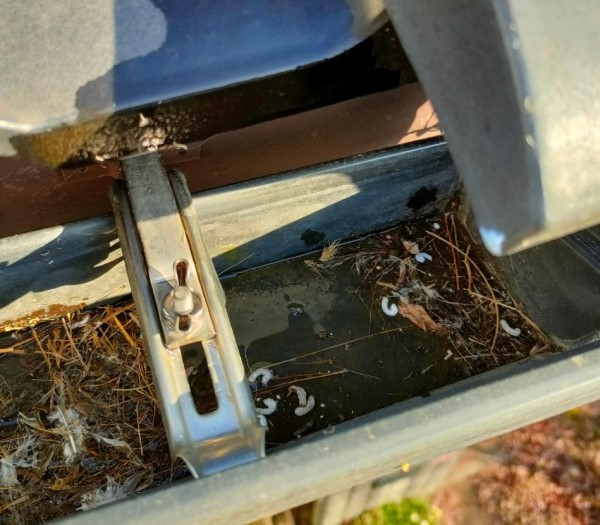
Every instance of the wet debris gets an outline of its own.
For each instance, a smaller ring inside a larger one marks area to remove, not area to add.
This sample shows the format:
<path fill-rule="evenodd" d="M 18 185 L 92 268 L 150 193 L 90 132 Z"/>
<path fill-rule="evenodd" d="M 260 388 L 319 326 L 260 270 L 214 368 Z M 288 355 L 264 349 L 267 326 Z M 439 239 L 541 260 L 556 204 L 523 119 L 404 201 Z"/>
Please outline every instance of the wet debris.
<path fill-rule="evenodd" d="M 330 270 L 335 267 L 341 265 L 345 260 L 345 258 L 338 255 L 341 247 L 341 244 L 339 240 L 335 240 L 323 248 L 319 257 L 316 261 L 309 259 L 304 261 L 305 265 L 317 274 L 317 275 L 322 276 L 321 272 L 324 271 Z"/>
<path fill-rule="evenodd" d="M 416 326 L 422 330 L 427 331 L 439 331 L 443 328 L 432 319 L 423 306 L 417 304 L 405 303 L 400 303 L 398 310 L 401 315 L 410 321 Z"/>
<path fill-rule="evenodd" d="M 340 245 L 340 240 L 335 240 L 323 248 L 322 252 L 318 260 L 322 263 L 328 263 L 332 261 L 339 251 Z"/>
<path fill-rule="evenodd" d="M 85 428 L 80 416 L 75 410 L 71 409 L 65 410 L 58 406 L 54 411 L 47 416 L 47 421 L 54 424 L 57 433 L 62 437 L 63 443 L 63 456 L 67 464 L 72 464 L 76 457 L 82 452 L 83 448 Z"/>
<path fill-rule="evenodd" d="M 0 521 L 10 525 L 45 522 L 78 510 L 82 511 L 119 499 L 146 488 L 163 485 L 187 475 L 185 465 L 172 463 L 133 304 L 126 302 L 67 317 L 16 333 L 0 350 L 3 370 L 21 370 L 10 378 L 5 372 L 0 384 Z M 455 380 L 532 355 L 553 350 L 552 344 L 499 282 L 484 255 L 458 219 L 457 209 L 452 209 L 427 221 L 403 225 L 390 231 L 344 246 L 335 240 L 305 263 L 319 277 L 344 263 L 359 283 L 354 293 L 383 327 L 382 333 L 402 344 L 402 334 L 409 330 L 433 333 L 426 336 L 447 338 L 449 348 L 435 359 L 429 357 L 404 380 L 431 376 L 450 366 Z M 371 340 L 375 334 L 368 331 L 343 338 L 328 327 L 298 355 L 273 363 L 261 362 L 254 371 L 246 361 L 248 378 L 257 402 L 257 419 L 264 428 L 272 427 L 271 436 L 284 429 L 285 440 L 321 430 L 326 435 L 336 432 L 334 424 L 354 416 L 335 399 L 344 395 L 342 379 L 349 375 L 372 383 L 382 379 L 337 359 L 344 352 L 356 352 L 362 340 Z M 341 390 L 318 405 L 311 391 L 324 400 L 323 392 L 311 381 L 334 385 Z M 290 312 L 301 320 L 308 320 L 309 308 Z M 380 364 L 387 358 L 373 347 L 373 359 Z M 432 256 L 420 264 L 415 256 L 425 253 Z M 27 383 L 28 390 L 17 389 Z"/>
<path fill-rule="evenodd" d="M 418 243 L 407 240 L 403 240 L 402 242 L 403 246 L 406 251 L 407 252 L 413 255 L 417 256 L 421 253 L 420 250 L 419 245 Z"/>
<path fill-rule="evenodd" d="M 355 246 L 337 250 L 333 256 L 327 256 L 325 261 L 304 261 L 308 266 L 322 273 L 339 264 L 349 263 L 353 271 L 364 279 L 356 291 L 368 308 L 377 307 L 381 316 L 396 324 L 400 318 L 408 319 L 416 328 L 447 337 L 452 346 L 451 354 L 446 354 L 445 359 L 460 363 L 466 376 L 544 351 L 551 351 L 555 347 L 502 286 L 480 244 L 474 240 L 459 218 L 465 216 L 457 203 L 451 203 L 447 211 L 429 220 L 404 224 L 383 234 L 372 236 Z"/>
<path fill-rule="evenodd" d="M 297 438 L 300 437 L 314 427 L 314 420 L 310 420 L 305 424 L 301 427 L 293 432 L 293 436 Z"/>
<path fill-rule="evenodd" d="M 28 436 L 16 443 L 16 448 L 10 453 L 4 453 L 0 460 L 0 486 L 4 489 L 10 492 L 20 484 L 17 474 L 17 469 L 26 468 L 32 468 L 37 466 L 39 462 L 38 454 L 39 450 L 39 444 L 35 436 Z"/>

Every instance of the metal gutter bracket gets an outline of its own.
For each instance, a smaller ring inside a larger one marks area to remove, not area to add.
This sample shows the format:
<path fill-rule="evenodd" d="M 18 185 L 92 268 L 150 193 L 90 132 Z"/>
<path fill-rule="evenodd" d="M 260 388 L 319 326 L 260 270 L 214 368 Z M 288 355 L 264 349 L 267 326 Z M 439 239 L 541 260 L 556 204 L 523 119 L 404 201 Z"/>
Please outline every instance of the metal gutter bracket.
<path fill-rule="evenodd" d="M 126 267 L 138 313 L 143 338 L 148 354 L 172 457 L 182 458 L 196 478 L 264 457 L 264 429 L 259 425 L 249 387 L 225 306 L 225 297 L 201 233 L 185 178 L 177 172 L 167 174 L 157 153 L 128 157 L 122 161 L 126 184 L 118 180 L 112 190 L 112 203 Z M 195 406 L 180 349 L 189 345 L 201 345 L 210 372 L 218 409 L 206 414 L 199 414 Z"/>

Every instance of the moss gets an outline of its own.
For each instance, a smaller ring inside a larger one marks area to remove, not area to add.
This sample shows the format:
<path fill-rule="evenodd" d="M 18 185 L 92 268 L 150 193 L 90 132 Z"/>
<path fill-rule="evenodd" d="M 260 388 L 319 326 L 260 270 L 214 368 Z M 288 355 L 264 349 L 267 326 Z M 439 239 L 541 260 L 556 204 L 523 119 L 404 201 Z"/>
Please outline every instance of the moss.
<path fill-rule="evenodd" d="M 365 512 L 358 518 L 352 522 L 352 525 L 441 525 L 441 514 L 440 510 L 421 499 L 411 498 L 406 498 L 399 502 L 386 504 L 376 509 Z"/>

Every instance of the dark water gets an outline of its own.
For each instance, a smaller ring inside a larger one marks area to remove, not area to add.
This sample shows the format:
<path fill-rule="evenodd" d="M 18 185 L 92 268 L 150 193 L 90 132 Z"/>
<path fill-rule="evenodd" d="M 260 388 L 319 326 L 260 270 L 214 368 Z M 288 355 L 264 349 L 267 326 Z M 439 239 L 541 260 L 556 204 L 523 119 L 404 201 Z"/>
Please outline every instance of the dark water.
<path fill-rule="evenodd" d="M 283 443 L 304 434 L 320 430 L 411 397 L 425 395 L 432 390 L 459 379 L 460 371 L 451 369 L 453 362 L 444 359 L 450 346 L 445 338 L 420 330 L 400 316 L 391 318 L 383 315 L 378 301 L 373 304 L 370 286 L 361 285 L 364 277 L 356 275 L 347 263 L 320 277 L 308 268 L 302 259 L 294 259 L 244 273 L 224 282 L 227 298 L 227 307 L 245 365 L 252 370 L 260 366 L 270 365 L 275 375 L 267 392 L 257 391 L 256 398 L 280 397 L 277 411 L 268 417 L 270 424 L 267 441 L 272 444 Z M 293 413 L 299 402 L 294 395 L 287 396 L 290 382 L 303 387 L 316 401 L 315 407 L 309 414 L 299 417 Z"/>

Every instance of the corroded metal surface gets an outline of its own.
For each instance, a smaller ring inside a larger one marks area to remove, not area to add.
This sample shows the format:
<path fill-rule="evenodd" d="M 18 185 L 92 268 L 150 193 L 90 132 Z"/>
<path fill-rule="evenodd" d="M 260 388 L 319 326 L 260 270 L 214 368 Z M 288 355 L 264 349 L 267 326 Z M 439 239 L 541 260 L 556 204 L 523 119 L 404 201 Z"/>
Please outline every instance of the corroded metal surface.
<path fill-rule="evenodd" d="M 375 94 L 214 136 L 202 141 L 189 144 L 187 150 L 168 149 L 160 151 L 165 165 L 185 172 L 191 190 L 196 192 L 259 177 L 438 136 L 440 132 L 437 116 L 419 84 L 409 84 L 394 90 Z M 119 163 L 113 160 L 70 169 L 52 169 L 13 158 L 0 158 L 0 237 L 72 222 L 110 212 L 108 190 L 114 179 L 122 177 Z"/>
<path fill-rule="evenodd" d="M 145 101 L 139 100 L 131 107 L 110 107 L 110 111 L 100 112 L 91 111 L 82 118 L 63 126 L 49 125 L 40 129 L 22 130 L 8 138 L 12 153 L 0 151 L 4 156 L 16 153 L 21 157 L 49 166 L 78 165 L 100 159 L 115 158 L 135 152 L 153 151 L 158 147 L 204 139 L 215 134 L 388 89 L 417 79 L 389 24 L 371 37 L 343 53 L 321 58 L 328 58 L 310 66 L 262 78 L 258 76 L 246 82 L 207 91 L 197 90 Z M 150 74 L 152 78 L 143 84 L 139 78 L 133 78 L 139 92 L 146 88 L 151 92 L 157 85 L 155 76 L 159 72 L 147 64 L 140 70 L 131 71 L 132 75 L 140 77 Z M 186 65 L 175 63 L 166 78 L 174 89 L 181 89 L 192 74 L 178 74 L 178 68 Z M 102 104 L 107 93 L 86 85 L 85 96 L 90 104 Z M 218 68 L 211 72 L 217 77 L 225 63 L 218 57 Z M 194 47 L 186 43 L 186 53 Z"/>

